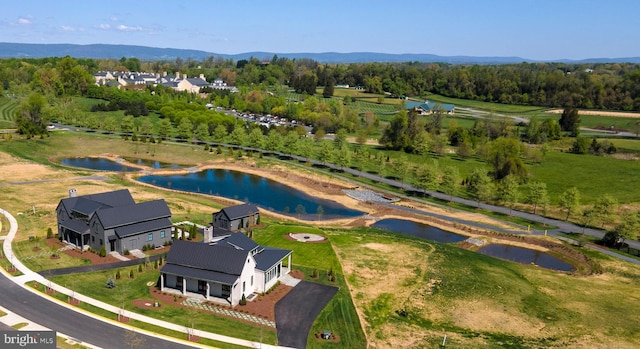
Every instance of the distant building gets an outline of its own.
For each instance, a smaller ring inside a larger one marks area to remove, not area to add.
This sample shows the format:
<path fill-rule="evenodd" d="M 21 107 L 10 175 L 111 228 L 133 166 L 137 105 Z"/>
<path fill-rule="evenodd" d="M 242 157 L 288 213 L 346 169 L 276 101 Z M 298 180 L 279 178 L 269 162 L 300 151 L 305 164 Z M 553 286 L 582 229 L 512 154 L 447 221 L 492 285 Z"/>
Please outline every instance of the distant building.
<path fill-rule="evenodd" d="M 212 214 L 213 218 L 212 223 L 214 227 L 221 228 L 230 231 L 235 231 L 247 228 L 251 226 L 259 223 L 260 214 L 256 205 L 250 204 L 239 204 L 241 205 L 230 206 Z"/>
<path fill-rule="evenodd" d="M 450 114 L 455 114 L 455 107 L 453 104 L 441 103 L 437 103 L 427 100 L 424 102 L 415 102 L 411 101 L 405 102 L 405 108 L 408 110 L 413 110 L 417 111 L 421 115 L 428 115 L 434 112 L 434 110 L 440 109 L 444 111 L 445 113 Z"/>

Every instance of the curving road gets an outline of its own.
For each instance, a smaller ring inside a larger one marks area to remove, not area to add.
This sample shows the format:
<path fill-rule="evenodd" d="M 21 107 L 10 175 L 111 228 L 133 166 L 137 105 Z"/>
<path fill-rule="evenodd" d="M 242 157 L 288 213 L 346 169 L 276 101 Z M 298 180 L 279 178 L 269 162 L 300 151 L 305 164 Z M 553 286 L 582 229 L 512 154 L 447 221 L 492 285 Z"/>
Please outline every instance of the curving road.
<path fill-rule="evenodd" d="M 86 343 L 103 348 L 122 348 L 129 347 L 126 338 L 131 331 L 91 317 L 67 308 L 26 290 L 9 279 L 3 274 L 0 278 L 0 287 L 2 294 L 0 301 L 5 308 L 33 322 Z M 176 348 L 185 349 L 204 346 L 190 346 L 166 340 L 157 336 L 147 335 L 136 331 L 136 336 L 143 341 L 144 345 L 139 348 L 154 348 L 171 349 Z"/>

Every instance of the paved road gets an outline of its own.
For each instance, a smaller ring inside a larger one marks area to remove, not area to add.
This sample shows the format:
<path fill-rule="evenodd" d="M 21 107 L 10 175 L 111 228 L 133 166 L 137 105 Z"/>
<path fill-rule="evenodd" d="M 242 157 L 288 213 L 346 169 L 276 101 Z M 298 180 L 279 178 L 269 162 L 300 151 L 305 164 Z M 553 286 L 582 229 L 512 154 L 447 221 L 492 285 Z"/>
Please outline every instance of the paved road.
<path fill-rule="evenodd" d="M 313 323 L 322 310 L 333 297 L 338 290 L 336 287 L 304 281 L 303 280 L 275 305 L 275 315 L 277 330 L 278 345 L 302 349 L 306 348 L 307 341 L 310 329 Z"/>
<path fill-rule="evenodd" d="M 17 285 L 3 274 L 0 278 L 0 288 L 2 292 L 2 306 L 11 311 L 31 321 L 56 331 L 60 332 L 84 342 L 103 348 L 124 348 L 129 346 L 126 342 L 128 330 L 93 318 L 59 305 L 31 292 L 25 291 L 22 287 Z M 137 333 L 136 335 L 144 341 L 144 348 L 162 348 L 171 349 L 176 348 L 185 349 L 194 347 L 184 345 L 174 342 L 170 342 L 160 338 Z"/>

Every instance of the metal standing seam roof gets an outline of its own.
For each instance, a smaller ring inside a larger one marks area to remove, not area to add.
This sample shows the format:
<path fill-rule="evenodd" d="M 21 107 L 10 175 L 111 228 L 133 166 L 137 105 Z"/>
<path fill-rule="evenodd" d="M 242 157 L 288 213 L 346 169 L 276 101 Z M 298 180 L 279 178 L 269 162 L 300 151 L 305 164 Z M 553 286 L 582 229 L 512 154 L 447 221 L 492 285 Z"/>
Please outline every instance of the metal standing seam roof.
<path fill-rule="evenodd" d="M 239 279 L 239 275 L 226 274 L 209 270 L 198 269 L 171 264 L 166 264 L 161 268 L 160 272 L 163 273 L 185 277 L 201 280 L 211 281 L 224 284 L 233 285 Z"/>
<path fill-rule="evenodd" d="M 60 225 L 65 228 L 81 234 L 83 234 L 89 232 L 89 226 L 87 223 L 80 220 L 76 220 L 72 219 L 73 220 L 69 220 L 61 222 L 60 221 Z"/>
<path fill-rule="evenodd" d="M 204 243 L 188 242 L 176 239 L 173 243 L 167 256 L 166 263 L 191 268 L 219 272 L 224 274 L 240 276 L 248 258 L 250 257 L 249 251 L 234 248 L 230 246 L 221 246 L 217 244 L 208 244 Z"/>
<path fill-rule="evenodd" d="M 231 206 L 221 209 L 220 213 L 224 214 L 229 220 L 233 220 L 249 216 L 254 214 L 259 213 L 257 206 L 252 204 L 241 204 L 239 205 Z"/>
<path fill-rule="evenodd" d="M 161 218 L 153 220 L 141 222 L 123 226 L 115 228 L 114 230 L 116 234 L 119 238 L 122 238 L 152 231 L 156 231 L 164 228 L 168 230 L 167 238 L 169 235 L 172 225 L 172 224 L 169 218 Z"/>
<path fill-rule="evenodd" d="M 123 206 L 101 209 L 95 213 L 105 230 L 121 226 L 162 218 L 167 218 L 171 217 L 171 213 L 166 203 L 163 199 L 126 206 Z"/>
<path fill-rule="evenodd" d="M 112 207 L 105 204 L 82 197 L 79 197 L 75 204 L 71 210 L 72 212 L 76 212 L 87 216 L 91 216 L 95 211 L 101 208 L 108 208 Z"/>
<path fill-rule="evenodd" d="M 61 204 L 69 216 L 71 212 L 75 207 L 80 199 L 93 201 L 110 207 L 134 205 L 135 203 L 128 189 L 119 190 L 108 192 L 66 198 L 61 200 Z"/>
<path fill-rule="evenodd" d="M 232 245 L 232 248 L 236 246 L 242 249 L 247 251 L 251 251 L 260 246 L 250 238 L 244 234 L 239 232 L 235 232 L 237 233 L 232 233 L 227 237 L 217 242 L 217 244 L 224 245 Z"/>
<path fill-rule="evenodd" d="M 283 259 L 293 252 L 290 250 L 286 250 L 277 248 L 269 247 L 264 247 L 264 250 L 253 256 L 256 261 L 256 269 L 263 271 L 267 271 L 273 267 Z"/>

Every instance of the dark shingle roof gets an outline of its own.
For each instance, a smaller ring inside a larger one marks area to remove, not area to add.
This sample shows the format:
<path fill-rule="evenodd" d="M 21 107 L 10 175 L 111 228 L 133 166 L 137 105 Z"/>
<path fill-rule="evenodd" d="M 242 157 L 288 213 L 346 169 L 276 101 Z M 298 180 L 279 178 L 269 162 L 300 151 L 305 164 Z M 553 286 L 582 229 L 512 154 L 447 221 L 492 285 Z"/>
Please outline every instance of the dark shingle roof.
<path fill-rule="evenodd" d="M 96 215 L 105 229 L 115 228 L 115 227 L 162 218 L 167 218 L 171 217 L 171 213 L 166 203 L 163 199 L 125 206 L 121 206 L 97 210 Z"/>
<path fill-rule="evenodd" d="M 222 214 L 226 215 L 229 220 L 233 220 L 245 217 L 259 212 L 257 206 L 252 204 L 241 204 L 238 205 L 227 207 L 221 210 Z"/>
<path fill-rule="evenodd" d="M 240 275 L 249 256 L 249 251 L 234 248 L 215 244 L 210 245 L 203 243 L 187 242 L 175 239 L 167 256 L 166 263 L 191 268 L 219 272 L 225 274 L 238 276 Z"/>
<path fill-rule="evenodd" d="M 267 271 L 280 261 L 293 252 L 290 250 L 286 250 L 277 248 L 269 247 L 265 247 L 262 251 L 253 256 L 256 262 L 256 269 L 263 271 Z"/>
<path fill-rule="evenodd" d="M 161 218 L 159 219 L 131 224 L 115 228 L 114 230 L 118 237 L 123 238 L 125 237 L 162 229 L 166 229 L 170 231 L 172 224 L 169 218 Z"/>
<path fill-rule="evenodd" d="M 200 78 L 187 78 L 186 80 L 190 83 L 195 86 L 207 86 L 210 84 L 204 80 Z"/>

